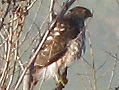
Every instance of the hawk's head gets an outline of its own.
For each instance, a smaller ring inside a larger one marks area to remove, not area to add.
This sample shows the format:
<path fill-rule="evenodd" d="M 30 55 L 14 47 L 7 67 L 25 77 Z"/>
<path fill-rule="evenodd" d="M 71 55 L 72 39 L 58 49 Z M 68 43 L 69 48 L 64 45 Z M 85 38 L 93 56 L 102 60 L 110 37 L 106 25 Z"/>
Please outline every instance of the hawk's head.
<path fill-rule="evenodd" d="M 75 17 L 80 18 L 84 20 L 88 18 L 88 17 L 92 17 L 93 15 L 90 11 L 90 10 L 84 7 L 78 6 L 70 10 L 69 11 L 67 15 L 71 17 Z"/>

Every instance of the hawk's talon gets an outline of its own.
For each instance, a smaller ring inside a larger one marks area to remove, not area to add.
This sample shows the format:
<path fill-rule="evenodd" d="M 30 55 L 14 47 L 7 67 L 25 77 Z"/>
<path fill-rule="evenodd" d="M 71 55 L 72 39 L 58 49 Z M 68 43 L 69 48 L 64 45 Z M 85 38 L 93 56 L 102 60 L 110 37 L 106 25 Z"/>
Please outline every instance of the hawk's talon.
<path fill-rule="evenodd" d="M 63 77 L 61 74 L 58 81 L 57 81 L 56 85 L 57 87 L 53 90 L 62 90 L 64 88 L 68 81 L 66 77 Z"/>
<path fill-rule="evenodd" d="M 60 84 L 64 86 L 66 85 L 68 81 L 66 77 L 60 76 L 58 81 L 57 84 L 57 85 L 61 85 Z"/>
<path fill-rule="evenodd" d="M 67 77 L 67 71 L 68 67 L 67 66 L 61 74 L 60 70 L 58 70 L 58 73 L 59 77 L 57 82 L 56 85 L 59 86 L 61 85 L 64 86 L 67 84 L 68 80 L 66 77 Z"/>

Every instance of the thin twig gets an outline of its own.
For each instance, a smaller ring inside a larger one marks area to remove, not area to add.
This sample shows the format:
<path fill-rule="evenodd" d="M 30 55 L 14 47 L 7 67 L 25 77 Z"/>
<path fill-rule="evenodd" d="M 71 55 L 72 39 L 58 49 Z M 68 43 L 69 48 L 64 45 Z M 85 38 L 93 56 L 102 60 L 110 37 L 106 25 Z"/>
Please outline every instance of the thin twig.
<path fill-rule="evenodd" d="M 55 2 L 55 0 L 51 0 L 51 2 L 49 12 L 50 12 L 49 15 L 50 23 L 53 19 L 53 12 L 54 14 L 53 10 Z M 43 76 L 42 81 L 41 79 L 39 90 L 43 89 L 42 88 L 43 82 L 45 81 L 46 71 L 47 73 L 47 68 L 46 68 L 44 73 Z M 49 57 L 50 57 L 50 56 L 49 55 Z"/>
<path fill-rule="evenodd" d="M 118 60 L 119 62 L 119 58 L 118 58 L 110 52 L 109 52 L 105 50 L 104 49 L 105 53 L 106 53 L 112 57 Z"/>
<path fill-rule="evenodd" d="M 83 60 L 83 65 L 85 69 L 85 74 L 86 72 L 85 76 L 86 75 L 89 83 L 91 87 L 92 88 L 93 88 L 90 77 L 89 77 L 87 68 L 86 67 L 84 60 L 81 58 L 82 62 Z"/>
<path fill-rule="evenodd" d="M 92 57 L 93 63 L 92 61 L 93 67 L 93 77 L 94 79 L 93 90 L 97 90 L 97 83 L 96 70 L 95 62 L 94 58 L 93 49 L 91 41 L 91 37 L 89 31 L 87 29 L 88 38 L 90 50 L 90 53 Z M 89 20 L 88 24 L 89 23 L 90 21 L 92 18 Z M 88 25 L 87 23 L 86 28 L 87 26 Z"/>
<path fill-rule="evenodd" d="M 84 77 L 83 79 L 82 74 L 78 74 L 81 79 L 81 83 L 82 83 L 85 89 L 86 90 L 88 90 L 88 88 L 86 84 L 85 83 L 87 82 L 84 82 Z M 84 74 L 83 73 L 83 75 L 84 75 Z M 86 76 L 87 76 L 87 75 L 86 74 Z"/>
<path fill-rule="evenodd" d="M 54 14 L 53 10 L 54 6 L 56 0 L 51 0 L 50 9 L 49 8 L 50 16 L 49 14 L 50 19 L 50 23 L 53 19 L 53 12 Z"/>
<path fill-rule="evenodd" d="M 117 58 L 116 58 L 114 62 L 113 68 L 111 73 L 110 82 L 109 80 L 108 90 L 110 90 L 113 78 L 114 78 L 115 68 L 117 64 Z M 117 57 L 117 55 L 116 53 L 115 57 Z"/>

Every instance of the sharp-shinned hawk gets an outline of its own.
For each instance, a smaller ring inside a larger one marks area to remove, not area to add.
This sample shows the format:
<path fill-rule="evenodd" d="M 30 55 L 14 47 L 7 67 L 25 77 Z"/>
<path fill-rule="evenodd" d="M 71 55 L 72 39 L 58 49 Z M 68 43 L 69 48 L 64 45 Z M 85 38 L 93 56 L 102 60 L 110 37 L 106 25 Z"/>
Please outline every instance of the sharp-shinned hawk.
<path fill-rule="evenodd" d="M 32 77 L 33 75 L 33 79 L 36 83 L 40 78 L 45 77 L 43 78 L 47 79 L 51 77 L 56 78 L 54 79 L 58 82 L 60 78 L 61 75 L 62 77 L 63 70 L 67 67 L 73 62 L 81 57 L 82 53 L 85 52 L 85 26 L 84 22 L 88 17 L 92 17 L 92 13 L 87 8 L 79 6 L 77 6 L 70 10 L 69 10 L 67 14 L 63 16 L 63 18 L 57 20 L 54 26 L 47 37 L 45 42 L 41 49 L 38 53 L 35 59 L 33 71 Z"/>

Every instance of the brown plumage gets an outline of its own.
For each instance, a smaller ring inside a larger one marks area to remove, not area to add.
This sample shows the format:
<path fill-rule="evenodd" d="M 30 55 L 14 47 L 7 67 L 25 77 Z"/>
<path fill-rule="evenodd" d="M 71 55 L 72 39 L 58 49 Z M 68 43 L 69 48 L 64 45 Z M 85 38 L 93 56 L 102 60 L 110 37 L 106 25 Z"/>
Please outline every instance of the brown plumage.
<path fill-rule="evenodd" d="M 72 63 L 70 62 L 72 62 L 78 58 L 80 58 L 83 51 L 85 52 L 85 27 L 84 22 L 88 17 L 92 17 L 92 16 L 91 12 L 87 9 L 83 7 L 78 6 L 70 10 L 69 11 L 64 17 L 59 20 L 58 20 L 46 39 L 46 40 L 44 43 L 44 44 L 36 57 L 33 70 L 33 80 L 34 80 L 38 81 L 41 77 L 45 77 L 45 79 L 47 79 L 51 77 L 54 77 L 56 80 L 57 82 L 59 79 L 59 73 L 61 73 L 63 69 L 64 69 Z M 44 75 L 46 76 L 43 76 Z"/>

